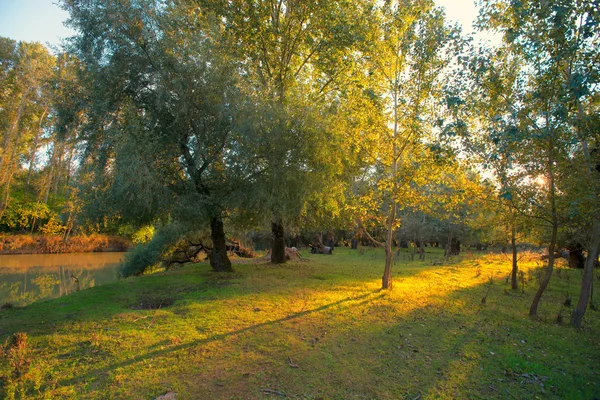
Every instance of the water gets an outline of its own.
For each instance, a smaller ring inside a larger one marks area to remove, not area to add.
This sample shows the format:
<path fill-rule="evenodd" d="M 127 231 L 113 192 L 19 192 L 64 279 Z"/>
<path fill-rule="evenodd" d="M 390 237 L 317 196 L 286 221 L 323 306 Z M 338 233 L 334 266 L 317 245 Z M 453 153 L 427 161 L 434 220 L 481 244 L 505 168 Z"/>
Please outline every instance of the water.
<path fill-rule="evenodd" d="M 23 306 L 39 300 L 63 296 L 75 291 L 108 283 L 116 280 L 116 268 L 124 253 L 88 253 L 54 254 L 12 255 L 0 255 L 0 306 L 9 303 L 15 306 Z"/>

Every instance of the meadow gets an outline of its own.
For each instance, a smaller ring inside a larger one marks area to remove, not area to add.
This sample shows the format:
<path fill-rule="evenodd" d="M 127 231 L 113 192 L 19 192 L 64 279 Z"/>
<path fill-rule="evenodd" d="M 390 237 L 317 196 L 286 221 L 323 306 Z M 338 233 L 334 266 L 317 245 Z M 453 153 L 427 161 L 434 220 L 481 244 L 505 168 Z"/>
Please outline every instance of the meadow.
<path fill-rule="evenodd" d="M 80 291 L 61 298 L 0 310 L 0 339 L 5 345 L 0 367 L 4 398 L 63 399 L 155 399 L 256 399 L 273 398 L 310 399 L 600 399 L 600 319 L 597 311 L 588 310 L 581 331 L 567 326 L 579 289 L 581 273 L 560 263 L 540 305 L 539 318 L 532 320 L 527 316 L 542 264 L 537 254 L 525 254 L 520 261 L 521 275 L 519 291 L 509 289 L 510 258 L 502 254 L 469 253 L 447 260 L 429 247 L 425 261 L 410 261 L 409 254 L 400 253 L 393 268 L 394 290 L 380 291 L 384 257 L 381 250 L 336 248 L 332 256 L 302 253 L 302 260 L 275 266 L 260 260 L 236 260 L 234 273 L 214 273 L 207 263 L 190 265 Z"/>

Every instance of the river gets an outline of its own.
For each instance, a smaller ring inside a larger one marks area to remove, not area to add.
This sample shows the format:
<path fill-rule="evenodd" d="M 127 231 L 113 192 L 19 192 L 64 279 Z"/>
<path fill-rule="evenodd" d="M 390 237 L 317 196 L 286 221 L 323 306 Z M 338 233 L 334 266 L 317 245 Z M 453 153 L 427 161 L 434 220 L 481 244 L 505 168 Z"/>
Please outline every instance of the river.
<path fill-rule="evenodd" d="M 0 255 L 0 306 L 4 306 L 8 303 L 14 306 L 23 306 L 39 300 L 63 296 L 76 291 L 108 283 L 116 280 L 116 268 L 125 253 L 117 252 L 100 253 L 44 254 L 10 255 Z"/>

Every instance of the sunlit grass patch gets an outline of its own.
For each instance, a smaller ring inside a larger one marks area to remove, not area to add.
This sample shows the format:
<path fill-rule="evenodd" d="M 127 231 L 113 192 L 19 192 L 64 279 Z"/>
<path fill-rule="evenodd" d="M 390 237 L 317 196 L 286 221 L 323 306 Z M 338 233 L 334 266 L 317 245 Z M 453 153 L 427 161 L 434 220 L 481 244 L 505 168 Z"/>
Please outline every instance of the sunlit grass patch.
<path fill-rule="evenodd" d="M 561 309 L 568 317 L 568 308 L 564 306 L 565 292 L 575 299 L 581 272 L 560 268 L 541 304 L 539 321 L 527 319 L 528 306 L 537 287 L 536 269 L 542 266 L 535 255 L 521 261 L 526 287 L 513 291 L 507 281 L 511 262 L 503 255 L 460 256 L 432 267 L 431 259 L 444 259 L 439 251 L 427 254 L 426 262 L 403 262 L 401 253 L 394 267 L 394 291 L 380 291 L 383 254 L 371 248 L 361 252 L 337 248 L 333 256 L 303 254 L 303 260 L 276 267 L 265 262 L 237 264 L 235 274 L 217 274 L 202 264 L 123 281 L 21 309 L 0 311 L 0 328 L 4 337 L 18 331 L 26 331 L 30 339 L 32 366 L 37 371 L 26 386 L 29 397 L 99 398 L 154 398 L 168 390 L 178 392 L 178 398 L 263 398 L 281 393 L 291 398 L 322 399 L 483 398 L 591 398 L 598 394 L 598 373 L 593 364 L 600 354 L 596 337 L 600 330 L 597 313 L 588 311 L 582 333 L 554 323 Z M 157 300 L 158 307 L 131 307 L 146 299 Z M 2 376 L 11 377 L 10 365 L 2 363 Z M 169 298 L 168 307 L 159 303 Z M 35 390 L 34 380 L 42 384 Z"/>

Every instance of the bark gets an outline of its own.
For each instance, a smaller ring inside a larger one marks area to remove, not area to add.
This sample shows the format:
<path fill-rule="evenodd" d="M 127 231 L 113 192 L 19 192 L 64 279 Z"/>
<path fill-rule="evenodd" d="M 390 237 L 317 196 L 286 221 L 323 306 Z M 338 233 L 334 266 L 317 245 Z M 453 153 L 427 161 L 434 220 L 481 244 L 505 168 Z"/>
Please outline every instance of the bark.
<path fill-rule="evenodd" d="M 533 317 L 537 315 L 537 309 L 541 298 L 550 281 L 553 270 L 555 258 L 554 251 L 556 243 L 557 229 L 557 224 L 553 222 L 551 240 L 549 247 L 548 265 L 546 269 L 546 273 L 535 296 L 530 309 L 529 316 Z"/>
<path fill-rule="evenodd" d="M 396 217 L 396 203 L 394 199 L 392 199 L 391 209 L 389 219 L 388 221 L 387 234 L 385 246 L 385 266 L 384 273 L 382 279 L 382 289 L 391 290 L 393 286 L 391 268 L 394 254 L 392 250 L 393 228 Z"/>
<path fill-rule="evenodd" d="M 452 232 L 451 229 L 451 220 L 449 217 L 449 230 L 446 248 L 445 247 L 445 252 L 444 256 L 446 257 L 450 257 L 451 253 Z"/>
<path fill-rule="evenodd" d="M 394 223 L 396 219 L 396 191 L 398 168 L 398 164 L 399 150 L 396 143 L 396 139 L 398 134 L 398 79 L 396 78 L 393 91 L 394 109 L 394 122 L 392 142 L 392 153 L 393 155 L 391 167 L 391 179 L 393 183 L 392 188 L 392 193 L 390 205 L 390 214 L 387 223 L 387 232 L 385 246 L 385 264 L 384 273 L 382 279 L 382 289 L 387 290 L 392 290 L 393 286 L 391 268 L 394 255 L 392 249 Z"/>
<path fill-rule="evenodd" d="M 280 220 L 276 222 L 272 222 L 272 229 L 273 241 L 271 251 L 271 263 L 276 264 L 281 264 L 286 262 L 285 251 L 285 247 L 284 229 L 283 225 Z"/>
<path fill-rule="evenodd" d="M 518 271 L 517 246 L 516 245 L 516 226 L 514 221 L 512 225 L 511 236 L 512 258 L 511 286 L 513 290 L 518 290 L 518 277 L 517 279 Z"/>
<path fill-rule="evenodd" d="M 583 254 L 583 246 L 579 243 L 571 243 L 567 248 L 569 254 L 568 257 L 569 267 L 571 268 L 584 269 L 585 265 L 585 258 Z"/>
<path fill-rule="evenodd" d="M 211 238 L 213 242 L 213 248 L 209 257 L 211 266 L 215 271 L 222 272 L 229 272 L 233 271 L 231 263 L 227 255 L 227 251 L 225 233 L 224 231 L 222 217 L 219 215 L 211 218 L 210 224 L 211 226 Z"/>
<path fill-rule="evenodd" d="M 27 186 L 30 187 L 32 173 L 35 165 L 36 155 L 39 144 L 39 140 L 43 130 L 42 125 L 48 109 L 46 106 L 40 118 L 38 130 L 37 131 L 32 144 L 31 154 L 27 178 Z"/>
<path fill-rule="evenodd" d="M 542 296 L 550 281 L 553 270 L 555 258 L 555 251 L 558 227 L 558 219 L 556 203 L 556 190 L 554 178 L 553 160 L 551 157 L 548 162 L 549 180 L 549 196 L 551 211 L 552 227 L 550 244 L 548 250 L 548 265 L 546 269 L 546 273 L 535 295 L 528 316 L 533 317 L 537 316 L 537 309 Z"/>
<path fill-rule="evenodd" d="M 0 218 L 1 220 L 5 212 L 8 207 L 10 198 L 10 187 L 12 180 L 12 179 L 14 172 L 9 175 L 9 176 L 6 183 L 2 188 L 3 192 L 1 190 L 0 193 Z"/>
<path fill-rule="evenodd" d="M 452 238 L 450 242 L 450 255 L 458 256 L 460 254 L 461 248 L 461 243 L 458 239 L 454 238 Z"/>
<path fill-rule="evenodd" d="M 594 268 L 600 245 L 600 221 L 596 217 L 593 222 L 593 233 L 588 250 L 588 256 L 585 263 L 579 299 L 576 307 L 571 317 L 571 324 L 573 327 L 580 328 L 586 310 L 591 297 L 592 284 Z"/>

